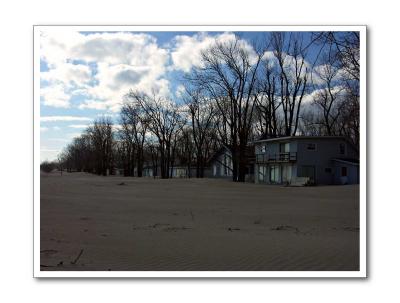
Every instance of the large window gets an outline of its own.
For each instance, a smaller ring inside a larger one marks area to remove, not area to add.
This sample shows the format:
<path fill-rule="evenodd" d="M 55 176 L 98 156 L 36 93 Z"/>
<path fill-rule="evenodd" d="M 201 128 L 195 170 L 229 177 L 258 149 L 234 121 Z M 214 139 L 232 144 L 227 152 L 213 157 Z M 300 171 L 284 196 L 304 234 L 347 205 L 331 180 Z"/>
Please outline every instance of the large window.
<path fill-rule="evenodd" d="M 345 144 L 341 143 L 339 146 L 339 150 L 341 155 L 345 155 Z"/>
<path fill-rule="evenodd" d="M 261 165 L 259 166 L 258 167 L 258 181 L 261 182 L 265 182 L 269 181 L 267 179 L 267 167 L 265 165 Z"/>
<path fill-rule="evenodd" d="M 270 166 L 270 182 L 273 183 L 280 183 L 280 167 L 276 165 L 274 166 Z"/>
<path fill-rule="evenodd" d="M 261 145 L 260 152 L 262 153 L 266 153 L 267 149 L 266 145 Z"/>
<path fill-rule="evenodd" d="M 227 176 L 228 174 L 228 165 L 227 156 L 228 155 L 224 154 L 224 163 L 223 161 L 224 169 L 224 175 Z"/>
<path fill-rule="evenodd" d="M 298 171 L 298 176 L 301 177 L 308 177 L 312 183 L 313 182 L 315 181 L 315 166 L 300 166 L 300 167 Z"/>
<path fill-rule="evenodd" d="M 341 167 L 341 175 L 342 177 L 346 177 L 347 175 L 347 167 Z"/>
<path fill-rule="evenodd" d="M 286 143 L 280 143 L 279 147 L 280 151 L 280 153 L 288 153 L 290 149 L 290 146 L 288 142 L 284 142 Z"/>
<path fill-rule="evenodd" d="M 288 165 L 283 165 L 282 168 L 282 182 L 284 183 L 289 182 L 289 183 L 291 182 L 292 174 L 292 166 Z"/>
<path fill-rule="evenodd" d="M 313 151 L 316 150 L 316 144 L 314 143 L 307 143 L 307 148 L 306 146 L 307 150 Z"/>

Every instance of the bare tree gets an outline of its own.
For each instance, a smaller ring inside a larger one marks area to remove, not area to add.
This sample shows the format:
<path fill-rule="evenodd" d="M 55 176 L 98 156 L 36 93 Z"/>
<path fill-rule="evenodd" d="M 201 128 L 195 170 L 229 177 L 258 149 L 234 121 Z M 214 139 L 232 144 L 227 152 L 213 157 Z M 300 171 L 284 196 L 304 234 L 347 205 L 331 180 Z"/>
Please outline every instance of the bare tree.
<path fill-rule="evenodd" d="M 357 147 L 359 146 L 359 130 L 360 124 L 359 117 L 360 99 L 359 101 L 360 92 L 359 94 L 360 76 L 360 32 L 344 32 L 340 33 L 330 32 L 327 35 L 331 43 L 336 47 L 341 69 L 345 71 L 344 76 L 346 80 L 347 97 L 347 101 L 343 109 L 343 114 L 341 118 L 341 126 L 342 132 L 350 138 Z"/>
<path fill-rule="evenodd" d="M 207 97 L 213 100 L 222 121 L 219 126 L 223 129 L 227 130 L 226 135 L 230 137 L 223 138 L 232 153 L 233 167 L 233 180 L 244 182 L 246 169 L 246 150 L 252 126 L 252 120 L 254 108 L 254 100 L 257 93 L 257 83 L 258 71 L 263 53 L 262 51 L 256 52 L 244 42 L 237 37 L 235 40 L 226 42 L 217 41 L 215 45 L 211 47 L 202 53 L 202 59 L 203 67 L 194 70 L 187 78 L 195 86 L 207 92 Z"/>
<path fill-rule="evenodd" d="M 113 171 L 113 157 L 112 153 L 113 139 L 113 133 L 112 126 L 113 124 L 110 118 L 106 117 L 102 117 L 94 121 L 94 124 L 87 129 L 87 133 L 89 134 L 91 142 L 93 148 L 95 163 L 95 172 L 100 175 L 101 174 L 105 176 Z"/>
<path fill-rule="evenodd" d="M 339 109 L 336 110 L 338 116 L 330 117 L 336 120 L 336 132 L 349 138 L 357 147 L 359 144 L 359 105 L 360 55 L 360 32 L 325 32 L 318 35 L 317 41 L 321 46 L 321 51 L 328 49 L 328 53 L 335 53 L 331 58 L 335 58 L 336 61 L 330 64 L 333 66 L 332 70 L 335 68 L 340 71 L 341 84 L 340 85 L 343 89 L 340 93 L 343 99 Z M 325 90 L 328 88 L 325 84 Z"/>
<path fill-rule="evenodd" d="M 200 89 L 195 90 L 191 90 L 187 88 L 184 100 L 188 108 L 189 116 L 189 123 L 191 127 L 191 136 L 186 135 L 186 140 L 193 139 L 196 157 L 196 178 L 204 178 L 204 171 L 209 154 L 211 145 L 210 142 L 214 137 L 212 134 L 211 128 L 214 116 L 216 111 L 210 99 L 206 98 Z"/>
<path fill-rule="evenodd" d="M 349 79 L 360 80 L 360 32 L 325 32 L 324 37 L 336 50 L 339 61 L 340 60 L 342 68 L 345 70 L 347 75 Z"/>
<path fill-rule="evenodd" d="M 171 162 L 173 158 L 174 148 L 174 136 L 176 136 L 176 132 L 182 127 L 182 122 L 177 105 L 170 101 L 160 96 L 158 96 L 154 93 L 150 96 L 144 93 L 132 91 L 126 96 L 134 102 L 142 109 L 147 121 L 148 129 L 158 138 L 158 146 L 160 157 L 161 178 L 169 178 L 170 168 Z"/>
<path fill-rule="evenodd" d="M 264 139 L 276 137 L 280 134 L 278 111 L 282 104 L 278 99 L 278 85 L 279 79 L 277 71 L 273 64 L 269 58 L 265 58 L 263 61 L 263 77 L 260 77 L 258 82 L 259 90 L 259 94 L 255 95 L 258 123 L 260 137 Z"/>
<path fill-rule="evenodd" d="M 285 129 L 283 133 L 287 136 L 296 136 L 301 109 L 301 103 L 306 92 L 308 77 L 308 68 L 305 59 L 306 55 L 302 43 L 302 39 L 293 33 L 290 33 L 288 39 L 286 33 L 282 32 L 274 32 L 272 35 L 272 42 L 273 52 L 278 64 L 278 93 L 283 112 L 284 124 Z"/>
<path fill-rule="evenodd" d="M 323 57 L 323 64 L 319 66 L 315 72 L 323 87 L 315 90 L 316 92 L 314 99 L 314 103 L 319 107 L 322 113 L 324 127 L 326 131 L 325 134 L 329 136 L 334 135 L 339 135 L 340 130 L 338 126 L 338 120 L 345 103 L 343 98 L 345 89 L 341 82 L 340 70 L 337 65 L 337 57 L 330 47 L 328 51 Z"/>
<path fill-rule="evenodd" d="M 126 165 L 129 175 L 133 176 L 135 164 L 136 161 L 137 176 L 142 178 L 144 158 L 144 145 L 146 134 L 148 127 L 146 119 L 140 106 L 137 103 L 128 101 L 123 104 L 120 114 L 121 125 L 120 136 L 124 143 L 124 149 L 126 153 Z"/>
<path fill-rule="evenodd" d="M 145 146 L 144 148 L 147 152 L 151 160 L 153 177 L 155 178 L 158 176 L 159 158 L 159 149 L 155 143 L 149 140 L 146 143 L 145 141 Z"/>

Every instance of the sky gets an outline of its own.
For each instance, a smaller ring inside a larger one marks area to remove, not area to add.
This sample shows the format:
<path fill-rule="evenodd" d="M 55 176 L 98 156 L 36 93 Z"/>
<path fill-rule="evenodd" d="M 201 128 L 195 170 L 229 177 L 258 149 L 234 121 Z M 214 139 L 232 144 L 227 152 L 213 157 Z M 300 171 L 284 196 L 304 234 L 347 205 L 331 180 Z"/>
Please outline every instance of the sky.
<path fill-rule="evenodd" d="M 118 113 L 125 94 L 131 89 L 146 92 L 155 91 L 160 94 L 176 100 L 180 97 L 183 87 L 180 81 L 183 75 L 201 64 L 200 55 L 201 51 L 213 45 L 217 39 L 221 41 L 230 41 L 237 35 L 250 47 L 251 42 L 264 42 L 267 33 L 263 32 L 87 32 L 42 30 L 40 35 L 40 105 L 41 161 L 54 160 L 63 148 L 77 136 L 96 118 L 103 115 L 110 116 L 118 125 Z M 311 62 L 318 52 L 317 47 L 311 47 L 307 52 Z M 311 38 L 311 32 L 302 32 L 305 45 Z"/>

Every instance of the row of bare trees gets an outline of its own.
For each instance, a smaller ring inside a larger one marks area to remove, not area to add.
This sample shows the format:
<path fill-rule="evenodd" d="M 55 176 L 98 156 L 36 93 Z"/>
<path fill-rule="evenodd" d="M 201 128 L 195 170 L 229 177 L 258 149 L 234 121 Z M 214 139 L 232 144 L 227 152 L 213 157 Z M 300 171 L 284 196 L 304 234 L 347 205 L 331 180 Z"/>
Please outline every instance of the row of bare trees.
<path fill-rule="evenodd" d="M 65 148 L 58 158 L 58 162 L 62 169 L 69 171 L 75 170 L 96 173 L 100 175 L 108 175 L 114 168 L 114 156 L 113 147 L 114 141 L 113 124 L 110 118 L 103 117 L 94 121 L 93 125 L 88 127 L 81 136 L 74 138 L 72 142 Z"/>
<path fill-rule="evenodd" d="M 208 160 L 213 152 L 222 146 L 228 148 L 232 155 L 233 181 L 245 181 L 247 158 L 246 152 L 250 142 L 260 138 L 303 135 L 343 135 L 349 137 L 357 146 L 359 141 L 359 79 L 360 75 L 359 34 L 355 32 L 334 32 L 312 33 L 310 41 L 305 41 L 304 35 L 297 33 L 275 32 L 266 37 L 263 43 L 251 43 L 237 37 L 232 40 L 216 42 L 201 53 L 201 65 L 194 67 L 181 78 L 186 91 L 176 100 L 155 93 L 149 94 L 132 90 L 126 95 L 120 113 L 118 129 L 114 128 L 110 119 L 102 118 L 98 120 L 68 146 L 60 157 L 66 168 L 88 171 L 105 175 L 116 167 L 122 168 L 125 176 L 143 176 L 143 165 L 151 163 L 154 173 L 159 173 L 162 178 L 171 178 L 171 168 L 178 164 L 187 166 L 189 174 L 194 167 L 196 177 L 203 177 Z"/>

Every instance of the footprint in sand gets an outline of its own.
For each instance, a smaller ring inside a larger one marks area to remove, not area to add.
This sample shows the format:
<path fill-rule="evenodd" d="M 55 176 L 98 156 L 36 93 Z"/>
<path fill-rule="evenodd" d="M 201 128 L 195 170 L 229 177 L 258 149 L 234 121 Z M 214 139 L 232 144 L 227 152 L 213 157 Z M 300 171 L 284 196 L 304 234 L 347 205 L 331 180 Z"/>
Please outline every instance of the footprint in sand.
<path fill-rule="evenodd" d="M 280 225 L 282 226 L 278 226 L 274 228 L 271 228 L 271 230 L 278 231 L 290 231 L 299 232 L 299 229 L 296 227 L 295 227 L 288 225 Z"/>
<path fill-rule="evenodd" d="M 168 232 L 174 232 L 186 230 L 192 229 L 184 226 L 181 227 L 168 227 L 164 229 L 163 230 L 163 231 Z"/>
<path fill-rule="evenodd" d="M 47 250 L 41 250 L 40 252 L 41 254 L 50 255 L 56 254 L 58 252 L 57 250 L 49 249 Z"/>
<path fill-rule="evenodd" d="M 229 226 L 228 231 L 232 232 L 233 231 L 237 231 L 241 229 L 239 228 L 230 228 Z"/>

